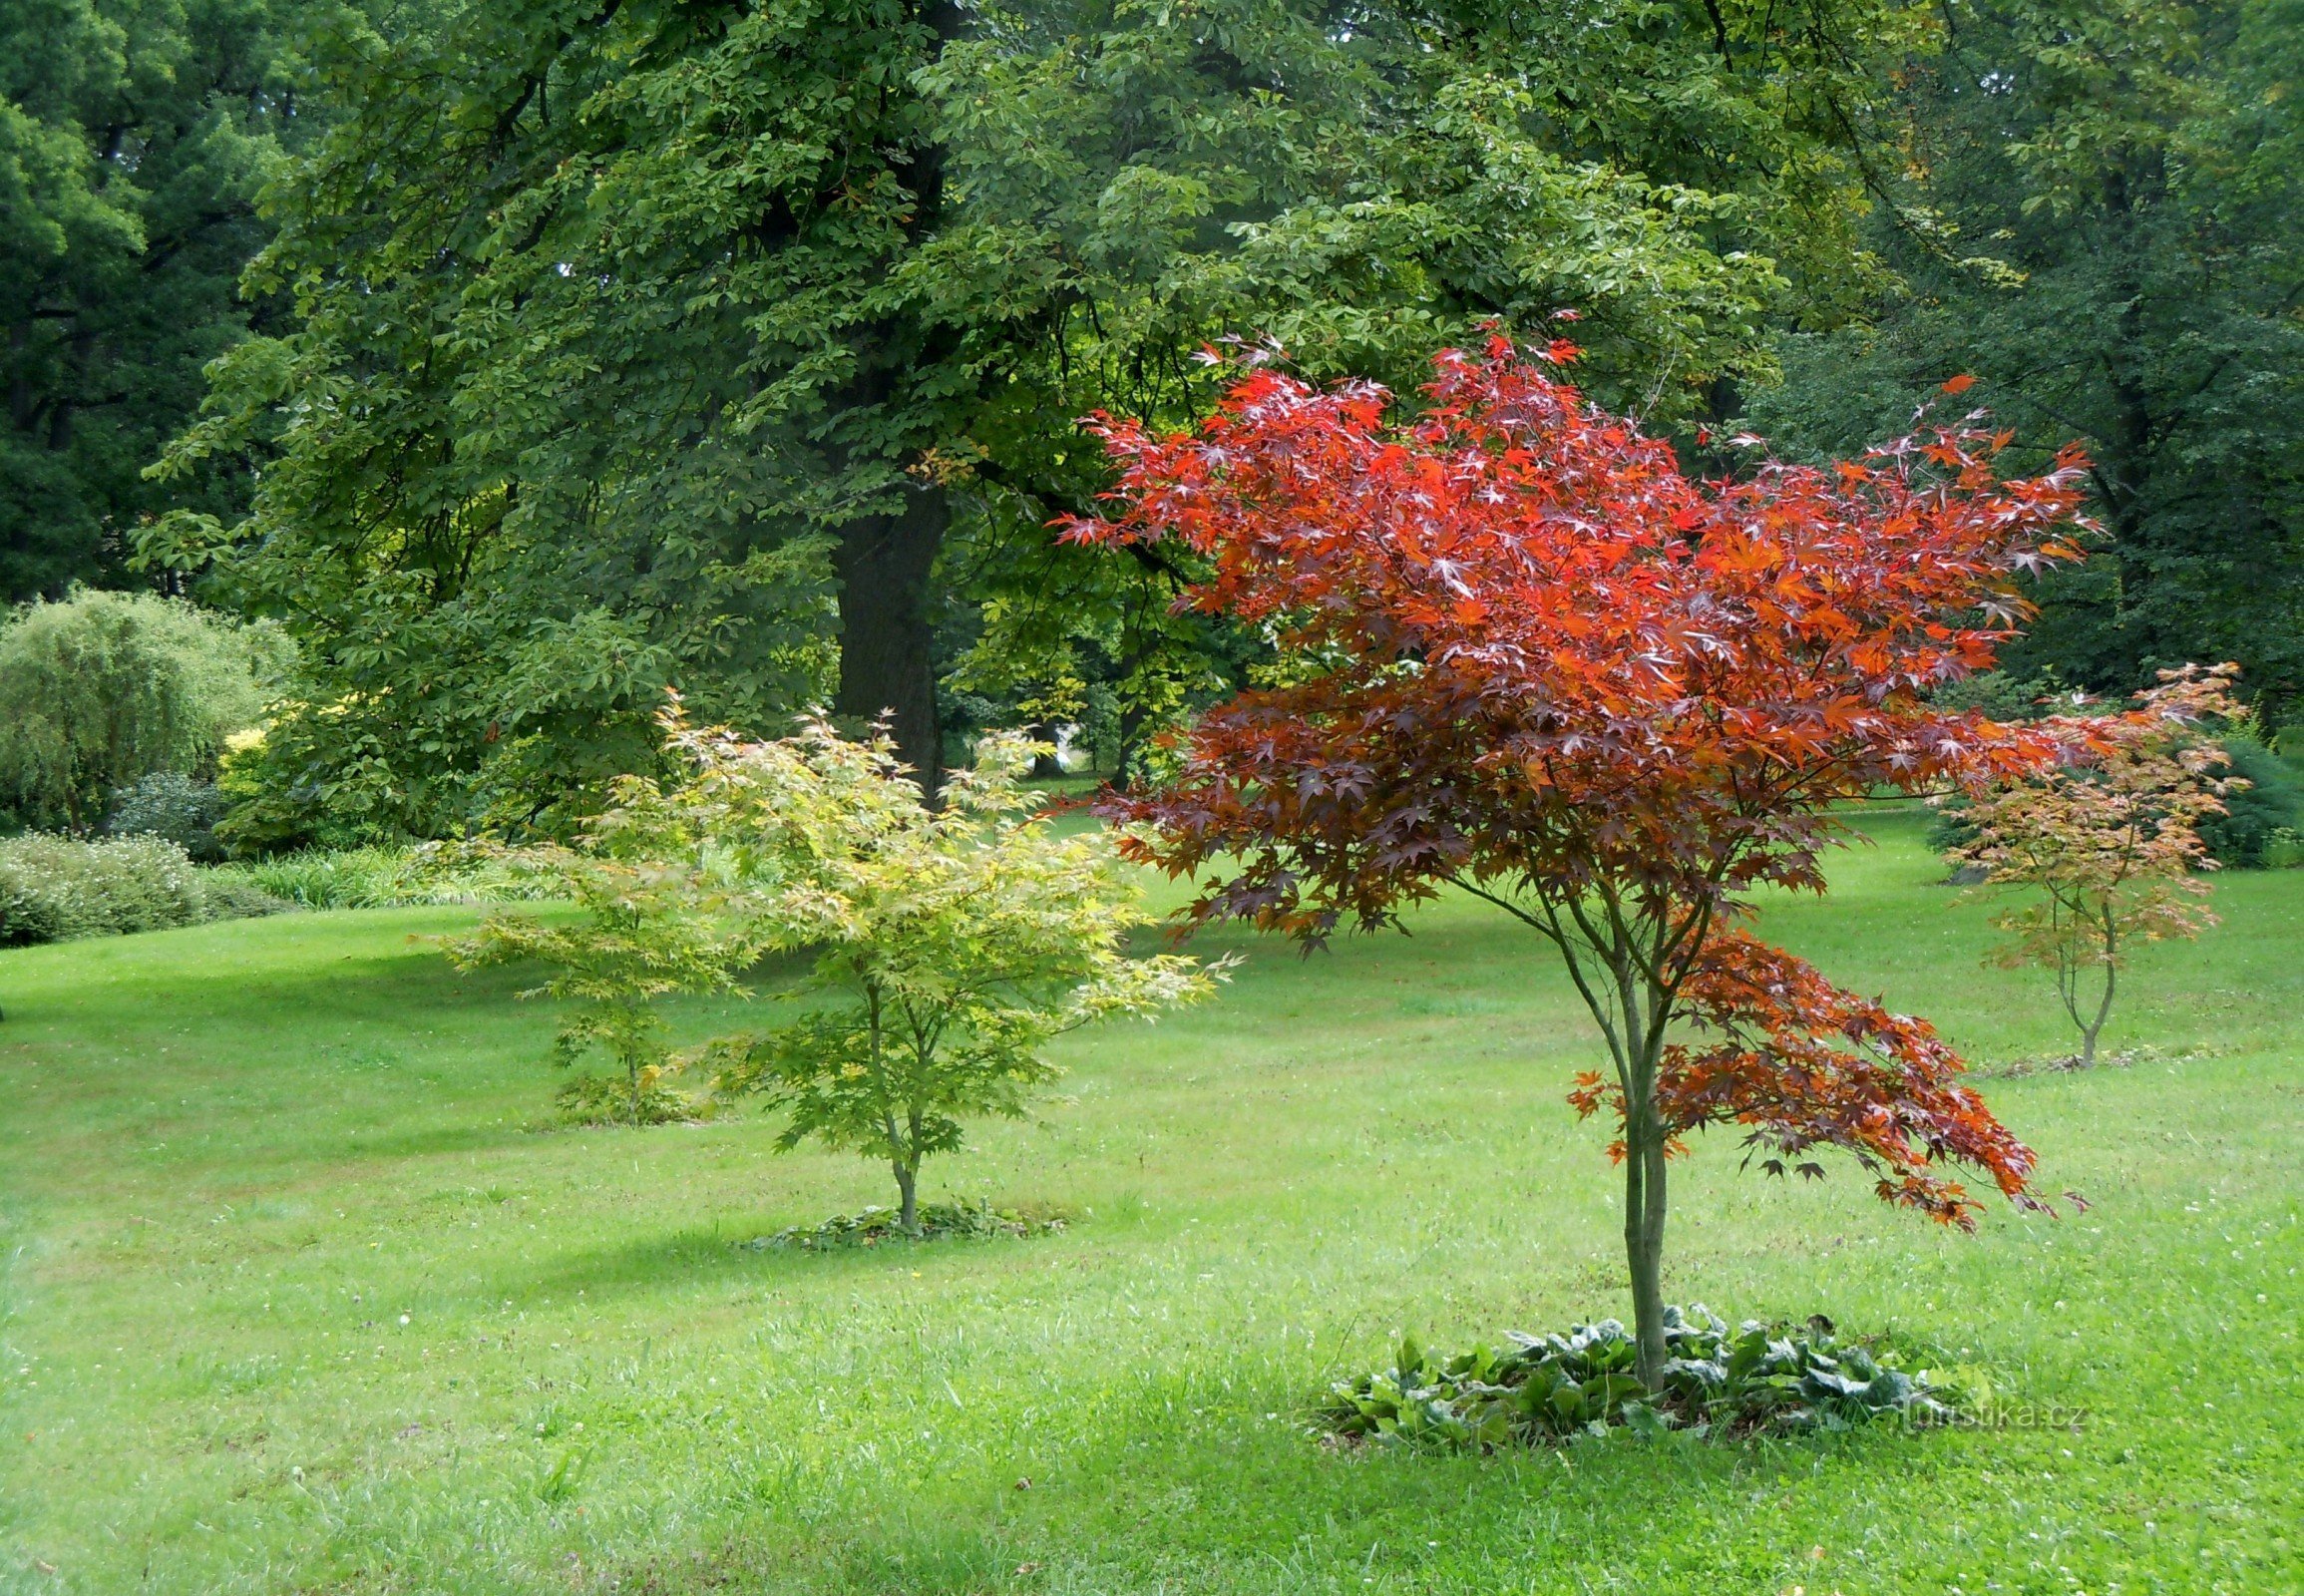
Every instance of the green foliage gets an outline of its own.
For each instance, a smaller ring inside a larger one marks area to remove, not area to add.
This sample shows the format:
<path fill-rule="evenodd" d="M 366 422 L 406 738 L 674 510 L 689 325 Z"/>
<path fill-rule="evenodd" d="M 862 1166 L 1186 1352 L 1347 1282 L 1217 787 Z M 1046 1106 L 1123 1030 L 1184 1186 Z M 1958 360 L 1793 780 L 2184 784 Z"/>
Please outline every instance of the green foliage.
<path fill-rule="evenodd" d="M 1147 920 L 1102 833 L 1063 838 L 1031 813 L 1041 800 L 1018 784 L 1031 747 L 1013 739 L 987 742 L 975 770 L 956 774 L 932 811 L 885 734 L 850 742 L 819 718 L 784 740 L 747 743 L 724 729 L 692 730 L 676 704 L 663 718 L 669 755 L 686 773 L 674 786 L 628 777 L 576 847 L 530 850 L 523 866 L 557 878 L 583 913 L 572 921 L 499 914 L 449 952 L 465 968 L 535 959 L 555 972 L 539 992 L 571 1002 L 555 1050 L 565 1064 L 597 1047 L 618 1064 L 635 1121 L 661 1077 L 675 1067 L 659 1002 L 672 995 L 744 994 L 737 976 L 768 952 L 815 952 L 812 976 L 781 996 L 806 1000 L 795 1018 L 767 1032 L 725 1035 L 699 1048 L 723 1093 L 759 1092 L 789 1117 L 779 1143 L 788 1150 L 811 1137 L 888 1161 L 912 1223 L 922 1159 L 961 1145 L 960 1115 L 1021 1115 L 1031 1092 L 1058 1073 L 1040 1051 L 1054 1036 L 1107 1015 L 1144 1012 L 1205 995 L 1211 975 L 1182 957 L 1127 958 L 1125 936 Z"/>
<path fill-rule="evenodd" d="M 2203 817 L 2196 828 L 2211 857 L 2228 868 L 2261 868 L 2274 863 L 2271 854 L 2277 834 L 2304 826 L 2304 782 L 2293 767 L 2260 742 L 2245 736 L 2228 736 L 2220 744 L 2228 762 L 2225 775 L 2240 779 L 2223 797 L 2224 812 Z"/>
<path fill-rule="evenodd" d="M 397 849 L 376 847 L 338 850 L 309 850 L 211 867 L 204 875 L 212 883 L 231 883 L 309 909 L 360 909 L 459 904 L 487 904 L 551 899 L 563 889 L 557 876 L 523 866 L 522 859 L 433 845 Z"/>
<path fill-rule="evenodd" d="M 236 462 L 217 462 L 161 487 L 138 472 L 197 410 L 204 364 L 276 318 L 280 305 L 239 296 L 239 273 L 270 232 L 256 214 L 257 192 L 322 117 L 303 87 L 293 33 L 339 7 L 331 0 L 49 0 L 0 8 L 0 383 L 8 408 L 0 423 L 0 601 L 63 594 L 71 583 L 125 578 L 128 534 L 140 519 L 180 508 L 227 516 L 244 507 L 250 480 Z"/>
<path fill-rule="evenodd" d="M 563 1092 L 563 1103 L 580 1112 L 609 1111 L 623 1123 L 640 1124 L 687 1116 L 692 1110 L 661 1082 L 680 1065 L 671 1055 L 660 1001 L 671 996 L 741 993 L 736 976 L 756 960 L 765 945 L 726 897 L 731 877 L 728 850 L 738 845 L 735 817 L 721 811 L 710 734 L 705 735 L 689 782 L 668 794 L 644 778 L 628 777 L 616 783 L 616 804 L 590 822 L 576 845 L 540 847 L 508 858 L 576 903 L 578 918 L 546 922 L 525 915 L 495 914 L 471 936 L 447 943 L 449 958 L 463 969 L 536 962 L 552 969 L 549 981 L 520 995 L 560 999 L 565 1017 L 553 1046 L 556 1063 L 571 1067 L 595 1048 L 605 1054 L 619 1072 L 601 1084 L 582 1076 Z"/>
<path fill-rule="evenodd" d="M 157 771 L 115 792 L 104 829 L 113 836 L 153 835 L 176 843 L 197 862 L 212 862 L 218 854 L 213 828 L 221 812 L 221 797 L 213 783 L 200 781 L 178 771 Z"/>
<path fill-rule="evenodd" d="M 554 1096 L 565 1120 L 576 1125 L 653 1125 L 694 1121 L 709 1107 L 661 1083 L 658 1070 L 620 1076 L 577 1073 L 563 1084 Z"/>
<path fill-rule="evenodd" d="M 155 772 L 195 773 L 213 760 L 226 735 L 252 723 L 262 708 L 262 678 L 280 664 L 277 634 L 223 620 L 179 598 L 79 590 L 62 602 L 35 601 L 0 621 L 0 814 L 29 827 L 91 829 L 102 819 L 113 792 Z"/>
<path fill-rule="evenodd" d="M 914 1226 L 908 1230 L 902 1210 L 869 1205 L 856 1214 L 838 1216 L 814 1226 L 788 1228 L 740 1245 L 756 1250 L 828 1251 L 873 1246 L 894 1241 L 928 1241 L 958 1239 L 1023 1238 L 1063 1233 L 1069 1226 L 1070 1216 L 1063 1211 L 1039 1206 L 994 1209 L 987 1198 L 971 1204 L 963 1200 L 919 1205 Z"/>
<path fill-rule="evenodd" d="M 289 906 L 278 900 L 229 888 L 212 892 L 180 845 L 156 836 L 132 836 L 91 842 L 32 832 L 0 841 L 0 946 L 45 943 L 156 930 L 278 911 Z"/>
<path fill-rule="evenodd" d="M 1841 131 L 1914 15 L 1881 0 L 1826 0 L 1794 30 L 1735 6 L 1717 17 L 1623 0 L 1557 17 L 1378 5 L 1339 19 L 1307 0 L 1117 8 L 1051 0 L 984 9 L 928 3 L 663 6 L 523 0 L 452 8 L 388 38 L 348 23 L 317 57 L 339 123 L 273 191 L 280 230 L 248 281 L 295 298 L 293 324 L 220 360 L 205 413 L 169 452 L 168 474 L 262 468 L 247 515 L 183 513 L 137 533 L 143 558 L 203 579 L 220 599 L 281 618 L 305 644 L 299 681 L 254 779 L 351 829 L 319 840 L 455 835 L 475 825 L 564 834 L 620 772 L 649 769 L 648 714 L 675 680 L 704 714 L 758 731 L 807 701 L 867 720 L 892 706 L 905 757 L 934 773 L 933 630 L 952 620 L 967 691 L 1064 719 L 1074 683 L 1115 695 L 1124 752 L 1214 689 L 1253 640 L 1167 610 L 1173 572 L 1049 546 L 1049 516 L 1090 503 L 1104 477 L 1074 423 L 1093 408 L 1180 421 L 1211 394 L 1201 346 L 1229 335 L 1280 337 L 1315 370 L 1416 378 L 1421 354 L 1490 315 L 1537 327 L 1561 305 L 1582 307 L 1591 383 L 1649 414 L 1703 411 L 1722 373 L 1766 366 L 1762 323 L 1796 299 L 1821 324 L 1871 271 L 1854 232 L 1859 179 Z"/>
<path fill-rule="evenodd" d="M 1787 450 L 1827 455 L 1905 424 L 1915 402 L 1956 373 L 1978 379 L 1970 394 L 2041 455 L 2076 437 L 2090 451 L 2102 538 L 2090 563 L 2031 585 L 2044 612 L 2006 659 L 2018 673 L 2054 668 L 2073 684 L 2121 693 L 2186 660 L 2234 660 L 2271 725 L 2304 699 L 2304 325 L 2295 312 L 2304 288 L 2304 6 L 2297 0 L 1957 0 L 1937 46 L 1905 63 L 1871 136 L 1884 157 L 1871 169 L 1883 195 L 1869 237 L 1901 281 L 1848 326 L 1782 337 L 1784 386 L 1750 395 L 1748 422 Z"/>
<path fill-rule="evenodd" d="M 784 743 L 761 745 L 742 757 L 762 824 L 738 845 L 757 852 L 764 890 L 746 908 L 762 948 L 817 951 L 811 974 L 783 995 L 804 1004 L 793 1018 L 761 1034 L 725 1038 L 706 1049 L 722 1092 L 758 1092 L 787 1117 L 778 1144 L 789 1149 L 810 1138 L 887 1162 L 900 1186 L 902 1224 L 914 1227 L 917 1174 L 924 1159 L 961 1146 L 964 1117 L 1022 1117 L 1032 1094 L 1060 1073 L 1043 1049 L 1058 1035 L 1109 1016 L 1147 1013 L 1208 995 L 1212 975 L 1184 956 L 1128 957 L 1126 936 L 1149 921 L 1102 831 L 1063 837 L 1033 814 L 1041 799 L 1018 784 L 1033 748 L 1017 738 L 986 739 L 973 770 L 954 774 L 934 811 L 904 775 L 889 741 L 847 742 L 820 721 Z"/>
<path fill-rule="evenodd" d="M 1835 1430 L 1882 1419 L 1933 1425 L 1954 1417 L 1956 1391 L 1924 1370 L 1907 1375 L 1898 1354 L 1836 1340 L 1829 1328 L 1771 1326 L 1747 1320 L 1734 1332 L 1701 1305 L 1666 1308 L 1668 1362 L 1660 1390 L 1649 1394 L 1638 1376 L 1636 1339 L 1620 1322 L 1609 1320 L 1538 1338 L 1514 1334 L 1501 1352 L 1483 1345 L 1447 1359 L 1427 1354 L 1405 1336 L 1390 1370 L 1336 1383 L 1318 1411 L 1322 1426 L 1344 1438 L 1415 1449 L 1482 1450 L 1558 1441 L 1621 1424 L 1644 1436 L 1682 1427 L 1702 1435 Z"/>

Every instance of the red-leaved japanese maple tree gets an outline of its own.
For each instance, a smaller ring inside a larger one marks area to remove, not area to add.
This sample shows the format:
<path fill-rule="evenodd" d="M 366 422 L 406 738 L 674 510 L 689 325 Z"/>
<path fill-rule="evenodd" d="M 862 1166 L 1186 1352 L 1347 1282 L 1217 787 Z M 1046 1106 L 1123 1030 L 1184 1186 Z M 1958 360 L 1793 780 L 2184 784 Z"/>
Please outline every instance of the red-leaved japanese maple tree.
<path fill-rule="evenodd" d="M 1641 1373 L 1653 1388 L 1665 1362 L 1661 1276 L 1668 1164 L 1691 1130 L 1732 1123 L 1771 1173 L 1825 1146 L 1847 1150 L 1875 1172 L 1880 1197 L 1968 1229 L 1981 1206 L 1953 1173 L 1968 1165 L 2018 1205 L 2037 1209 L 2033 1155 L 1960 1080 L 1963 1063 L 1926 1023 L 1850 994 L 1740 927 L 1753 888 L 1824 889 L 1818 856 L 1842 831 L 1833 806 L 1884 788 L 1983 787 L 2057 757 L 2052 738 L 1930 703 L 1927 690 L 1986 667 L 2023 612 L 2012 577 L 2075 552 L 2063 535 L 2079 508 L 2077 455 L 2032 481 L 2000 481 L 1992 461 L 2006 439 L 1970 429 L 1941 429 L 1824 470 L 1769 463 L 1741 482 L 1690 480 L 1668 446 L 1588 404 L 1553 373 L 1576 352 L 1564 341 L 1533 357 L 1496 338 L 1483 354 L 1441 353 L 1422 410 L 1405 416 L 1372 384 L 1317 389 L 1266 363 L 1251 365 L 1198 434 L 1155 436 L 1127 421 L 1096 423 L 1120 472 L 1113 520 L 1072 520 L 1063 535 L 1087 543 L 1180 541 L 1207 573 L 1179 601 L 1264 629 L 1281 647 L 1283 684 L 1246 692 L 1204 714 L 1169 750 L 1174 769 L 1153 791 L 1105 795 L 1103 813 L 1133 826 L 1133 856 L 1201 882 L 1196 919 L 1238 918 L 1315 943 L 1343 925 L 1373 929 L 1448 886 L 1482 897 L 1550 942 L 1607 1039 L 1614 1071 L 1578 1077 L 1574 1106 L 1616 1115 Z"/>

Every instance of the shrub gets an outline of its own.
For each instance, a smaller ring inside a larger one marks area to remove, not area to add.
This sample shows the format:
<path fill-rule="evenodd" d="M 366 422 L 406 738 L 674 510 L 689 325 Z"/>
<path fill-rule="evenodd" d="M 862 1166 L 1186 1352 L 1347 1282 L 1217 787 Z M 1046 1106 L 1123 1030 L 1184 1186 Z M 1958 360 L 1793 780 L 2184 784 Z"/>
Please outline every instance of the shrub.
<path fill-rule="evenodd" d="M 2273 833 L 2266 841 L 2262 858 L 2263 867 L 2275 869 L 2304 867 L 2304 831 L 2290 828 L 2284 828 Z"/>
<path fill-rule="evenodd" d="M 197 871 L 180 846 L 163 839 L 139 836 L 92 843 L 35 832 L 0 842 L 0 944 L 35 944 L 161 929 L 196 923 L 208 918 L 208 901 Z"/>
<path fill-rule="evenodd" d="M 1819 1320 L 1800 1330 L 1746 1321 L 1734 1332 L 1701 1305 L 1663 1311 L 1667 1360 L 1655 1391 L 1643 1389 L 1635 1338 L 1615 1319 L 1574 1327 L 1567 1335 L 1513 1336 L 1503 1352 L 1482 1345 L 1450 1359 L 1431 1356 L 1405 1337 L 1392 1369 L 1335 1384 L 1317 1415 L 1324 1428 L 1345 1439 L 1412 1448 L 1481 1450 L 1558 1441 L 1624 1424 L 1639 1432 L 1678 1428 L 1719 1435 L 1845 1428 L 1880 1419 L 1939 1424 L 1956 1416 L 1955 1394 L 1924 1371 L 1907 1375 L 1897 1354 L 1839 1342 Z"/>
<path fill-rule="evenodd" d="M 661 1084 L 661 1067 L 630 1077 L 581 1073 L 565 1082 L 555 1096 L 565 1120 L 575 1125 L 652 1125 L 693 1121 L 710 1113 L 714 1106 Z"/>
<path fill-rule="evenodd" d="M 2224 739 L 2221 745 L 2228 762 L 2226 774 L 2243 780 L 2224 796 L 2224 813 L 2204 816 L 2196 827 L 2201 840 L 2214 860 L 2229 868 L 2263 868 L 2271 862 L 2266 854 L 2277 832 L 2304 824 L 2304 783 L 2289 763 L 2254 738 L 2235 736 Z"/>
<path fill-rule="evenodd" d="M 2208 858 L 2227 868 L 2280 868 L 2296 860 L 2277 850 L 2276 838 L 2304 822 L 2304 782 L 2287 761 L 2250 737 L 2232 736 L 2219 742 L 2225 756 L 2224 776 L 2239 778 L 2223 796 L 2224 813 L 2204 815 L 2194 827 Z M 1926 833 L 1926 844 L 1939 854 L 1951 855 L 1975 845 L 1978 835 L 1968 799 L 1955 795 L 1939 802 Z M 1972 866 L 1960 866 L 1951 878 L 1962 883 L 1982 880 L 1982 872 Z"/>
<path fill-rule="evenodd" d="M 0 804 L 23 826 L 87 831 L 101 819 L 111 793 L 157 771 L 196 772 L 212 761 L 225 736 L 254 722 L 262 706 L 261 676 L 277 666 L 285 649 L 274 633 L 220 619 L 180 598 L 83 590 L 59 603 L 34 602 L 0 623 Z"/>
<path fill-rule="evenodd" d="M 180 844 L 192 859 L 205 862 L 218 856 L 213 828 L 222 807 L 216 786 L 174 771 L 154 772 L 115 792 L 105 831 L 116 837 L 150 835 Z"/>
<path fill-rule="evenodd" d="M 1974 838 L 1951 854 L 1954 863 L 1980 872 L 1988 890 L 2017 899 L 1993 921 L 2012 938 L 1990 957 L 2007 967 L 2037 964 L 2054 972 L 2061 1003 L 2081 1035 L 2080 1063 L 2091 1064 L 2117 991 L 2118 977 L 2138 944 L 2197 936 L 2217 919 L 2198 904 L 2210 890 L 2197 872 L 2214 868 L 2198 831 L 2243 785 L 2228 776 L 2224 748 L 2196 732 L 2201 721 L 2233 713 L 2229 687 L 2235 666 L 2167 670 L 2131 713 L 2043 721 L 2071 739 L 2071 758 L 2049 770 L 1972 795 L 1968 815 Z"/>
<path fill-rule="evenodd" d="M 560 895 L 556 882 L 522 867 L 517 856 L 485 856 L 439 845 L 421 845 L 410 848 L 371 847 L 337 850 L 306 850 L 267 859 L 232 863 L 212 868 L 208 879 L 242 885 L 310 909 L 323 910 L 539 901 Z"/>

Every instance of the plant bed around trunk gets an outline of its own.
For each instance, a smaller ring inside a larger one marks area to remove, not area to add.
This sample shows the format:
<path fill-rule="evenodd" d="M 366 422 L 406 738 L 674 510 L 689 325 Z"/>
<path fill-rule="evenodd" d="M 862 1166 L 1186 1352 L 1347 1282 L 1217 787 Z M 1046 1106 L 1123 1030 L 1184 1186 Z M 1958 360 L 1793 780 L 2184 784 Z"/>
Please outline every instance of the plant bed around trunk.
<path fill-rule="evenodd" d="M 994 1210 L 985 1199 L 973 1204 L 962 1201 L 922 1204 L 917 1234 L 902 1227 L 900 1209 L 870 1205 L 855 1215 L 836 1216 L 814 1227 L 793 1227 L 736 1245 L 752 1250 L 787 1249 L 821 1251 L 899 1243 L 1001 1237 L 1027 1238 L 1065 1232 L 1074 1217 L 1070 1211 L 1036 1204 Z"/>
<path fill-rule="evenodd" d="M 1901 1368 L 1906 1359 L 1895 1350 L 1837 1339 L 1821 1316 L 1803 1327 L 1745 1322 L 1734 1331 L 1701 1305 L 1665 1309 L 1668 1360 L 1660 1390 L 1647 1392 L 1636 1374 L 1637 1344 L 1631 1331 L 1613 1319 L 1538 1338 L 1512 1333 L 1501 1351 L 1482 1345 L 1443 1360 L 1404 1337 L 1393 1368 L 1335 1384 L 1317 1411 L 1318 1426 L 1342 1444 L 1374 1444 L 1414 1449 L 1492 1451 L 1511 1446 L 1561 1442 L 1621 1425 L 1646 1435 L 1674 1429 L 1728 1438 L 1754 1433 L 1844 1429 L 1883 1419 L 1921 1427 L 1953 1422 L 1962 1403 L 1943 1377 Z"/>

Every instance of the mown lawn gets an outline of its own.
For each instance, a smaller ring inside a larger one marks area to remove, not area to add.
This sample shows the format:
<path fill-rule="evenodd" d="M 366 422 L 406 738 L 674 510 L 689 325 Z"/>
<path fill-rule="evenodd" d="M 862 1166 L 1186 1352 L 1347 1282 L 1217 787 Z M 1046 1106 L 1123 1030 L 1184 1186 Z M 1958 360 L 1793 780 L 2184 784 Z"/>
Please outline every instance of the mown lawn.
<path fill-rule="evenodd" d="M 1221 1000 L 1186 1016 L 1074 1038 L 1069 1097 L 932 1170 L 930 1191 L 1070 1203 L 1093 1215 L 1063 1237 L 812 1256 L 738 1249 L 732 1242 L 891 1197 L 883 1173 L 846 1156 L 776 1154 L 757 1116 L 686 1129 L 547 1132 L 549 1011 L 511 1000 L 517 977 L 459 978 L 420 939 L 470 922 L 450 910 L 313 915 L 0 955 L 0 1590 L 36 1592 L 1677 1592 L 2178 1593 L 2304 1590 L 2300 1500 L 2304 871 L 2224 879 L 2221 930 L 2142 961 L 2107 1045 L 2151 1049 L 2123 1067 L 1987 1082 L 1995 1106 L 2094 1207 L 2053 1223 L 1996 1209 L 1973 1239 L 1879 1208 L 1851 1168 L 1814 1187 L 1737 1176 L 1733 1143 L 1716 1136 L 1677 1177 L 1673 1293 L 1736 1317 L 1829 1314 L 1846 1330 L 1917 1335 L 1980 1367 L 2016 1400 L 2086 1409 L 2078 1427 L 1828 1437 L 1736 1446 L 1605 1443 L 1485 1460 L 1332 1454 L 1305 1435 L 1307 1403 L 1336 1375 L 1380 1361 L 1403 1326 L 1436 1346 L 1625 1311 L 1610 1171 L 1561 1096 L 1596 1041 L 1527 936 L 1467 904 L 1422 914 L 1413 939 L 1351 940 L 1315 959 L 1240 937 L 1249 962 Z M 2044 981 L 1979 968 L 1985 912 L 1935 884 L 1911 813 L 1879 814 L 1880 847 L 1842 860 L 1833 900 L 1771 907 L 1767 929 L 1851 983 L 1929 1015 L 1987 1065 L 2058 1048 Z"/>

